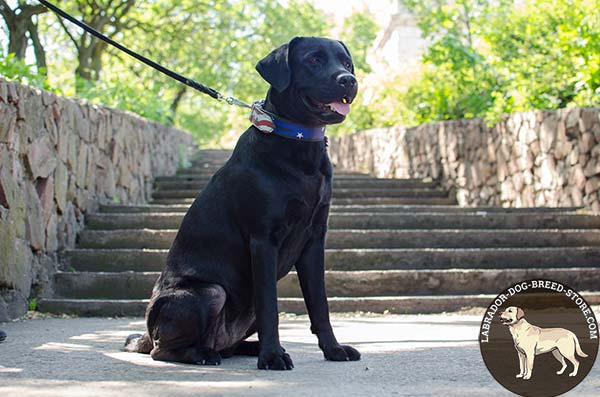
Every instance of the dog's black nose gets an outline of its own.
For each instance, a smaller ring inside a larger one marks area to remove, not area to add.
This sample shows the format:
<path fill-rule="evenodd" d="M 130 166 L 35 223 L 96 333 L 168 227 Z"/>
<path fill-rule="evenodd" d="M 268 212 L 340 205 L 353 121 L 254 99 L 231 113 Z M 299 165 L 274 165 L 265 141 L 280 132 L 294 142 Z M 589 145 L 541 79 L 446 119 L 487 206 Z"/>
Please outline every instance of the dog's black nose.
<path fill-rule="evenodd" d="M 343 73 L 338 76 L 336 80 L 337 80 L 337 83 L 343 87 L 348 88 L 353 88 L 355 87 L 357 83 L 356 79 L 353 74 L 347 73 Z"/>

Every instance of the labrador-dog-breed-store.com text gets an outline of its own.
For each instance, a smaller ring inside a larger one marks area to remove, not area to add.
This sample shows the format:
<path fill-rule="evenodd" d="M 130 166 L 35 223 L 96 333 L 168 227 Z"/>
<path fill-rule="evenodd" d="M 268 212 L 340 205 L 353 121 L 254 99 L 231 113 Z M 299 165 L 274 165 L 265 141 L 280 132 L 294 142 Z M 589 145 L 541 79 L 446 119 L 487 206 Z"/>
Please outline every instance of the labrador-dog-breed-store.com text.
<path fill-rule="evenodd" d="M 257 63 L 256 70 L 270 85 L 265 101 L 253 108 L 253 125 L 242 134 L 229 160 L 217 171 L 186 213 L 168 255 L 166 265 L 154 287 L 146 313 L 146 334 L 128 336 L 124 350 L 149 354 L 156 360 L 218 365 L 223 358 L 235 355 L 257 355 L 259 369 L 285 370 L 293 368 L 292 360 L 280 344 L 277 299 L 277 282 L 295 266 L 312 328 L 326 360 L 353 361 L 360 359 L 360 353 L 352 347 L 338 343 L 331 326 L 324 281 L 324 249 L 331 195 L 332 168 L 326 148 L 325 127 L 344 120 L 357 93 L 357 83 L 350 53 L 342 42 L 325 38 L 298 37 L 275 50 Z M 258 332 L 258 342 L 245 340 Z"/>

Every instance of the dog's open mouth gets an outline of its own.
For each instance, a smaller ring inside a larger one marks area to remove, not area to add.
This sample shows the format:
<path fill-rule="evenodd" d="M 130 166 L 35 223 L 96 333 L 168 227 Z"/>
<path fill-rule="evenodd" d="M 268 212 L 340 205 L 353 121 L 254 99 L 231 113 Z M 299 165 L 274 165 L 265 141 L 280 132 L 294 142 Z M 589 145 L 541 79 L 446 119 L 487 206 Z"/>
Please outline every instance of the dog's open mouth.
<path fill-rule="evenodd" d="M 503 325 L 510 325 L 512 322 L 513 321 L 509 318 L 502 318 L 501 316 L 500 320 Z"/>
<path fill-rule="evenodd" d="M 346 97 L 341 98 L 340 100 L 328 103 L 322 103 L 315 100 L 309 97 L 306 97 L 306 102 L 321 111 L 332 112 L 345 116 L 350 112 L 350 108 L 351 100 Z"/>

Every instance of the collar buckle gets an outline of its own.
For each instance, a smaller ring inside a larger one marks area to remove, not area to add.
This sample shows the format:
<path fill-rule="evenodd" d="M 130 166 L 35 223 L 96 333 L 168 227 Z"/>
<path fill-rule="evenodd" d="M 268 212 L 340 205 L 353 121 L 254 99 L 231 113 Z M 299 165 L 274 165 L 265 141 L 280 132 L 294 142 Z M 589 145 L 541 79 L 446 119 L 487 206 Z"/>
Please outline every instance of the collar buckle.
<path fill-rule="evenodd" d="M 274 118 L 262 108 L 264 101 L 255 101 L 252 105 L 249 119 L 256 128 L 263 133 L 268 134 L 273 132 L 275 128 Z"/>

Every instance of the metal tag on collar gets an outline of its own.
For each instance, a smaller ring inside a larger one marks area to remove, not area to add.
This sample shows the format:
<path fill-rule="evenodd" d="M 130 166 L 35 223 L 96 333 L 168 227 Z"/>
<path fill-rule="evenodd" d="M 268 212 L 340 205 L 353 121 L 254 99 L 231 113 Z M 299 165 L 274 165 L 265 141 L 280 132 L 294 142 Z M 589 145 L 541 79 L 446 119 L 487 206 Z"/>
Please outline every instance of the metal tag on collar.
<path fill-rule="evenodd" d="M 267 112 L 263 110 L 262 106 L 265 101 L 255 101 L 252 105 L 250 116 L 249 118 L 252 124 L 260 131 L 267 134 L 272 133 L 275 128 L 275 124 L 273 118 Z"/>

